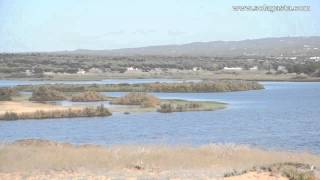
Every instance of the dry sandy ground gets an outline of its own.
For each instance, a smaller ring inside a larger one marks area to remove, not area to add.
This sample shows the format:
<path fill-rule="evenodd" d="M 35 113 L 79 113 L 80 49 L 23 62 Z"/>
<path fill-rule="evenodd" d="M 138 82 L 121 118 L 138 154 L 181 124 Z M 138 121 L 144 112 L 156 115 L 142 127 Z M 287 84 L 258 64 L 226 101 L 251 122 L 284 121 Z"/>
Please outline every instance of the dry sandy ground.
<path fill-rule="evenodd" d="M 5 113 L 6 112 L 27 113 L 35 112 L 40 110 L 43 111 L 63 110 L 67 110 L 71 107 L 66 107 L 64 106 L 45 103 L 41 103 L 28 101 L 0 101 L 0 115 Z M 142 108 L 139 106 L 129 105 L 131 106 L 121 105 L 114 105 L 107 108 L 114 112 L 121 112 L 119 113 L 128 112 L 149 112 L 156 111 L 156 109 L 154 108 Z M 87 105 L 81 104 L 83 105 L 75 105 L 70 108 L 75 109 L 80 109 L 84 107 L 85 107 L 89 106 Z"/>
<path fill-rule="evenodd" d="M 25 101 L 0 101 L 0 114 L 7 112 L 26 113 L 35 112 L 39 110 L 47 111 L 56 110 L 66 110 L 67 108 L 62 106 L 44 103 L 40 103 Z"/>
<path fill-rule="evenodd" d="M 113 175 L 113 177 L 104 175 L 100 175 L 89 173 L 70 172 L 64 171 L 66 172 L 57 172 L 35 173 L 31 175 L 27 173 L 0 173 L 0 180 L 27 179 L 31 180 L 46 179 L 58 180 L 63 179 L 72 179 L 76 180 L 77 179 L 81 180 L 85 179 L 100 180 L 110 180 L 117 179 L 136 180 L 145 179 L 143 180 L 152 179 L 163 179 L 174 180 L 195 179 L 218 180 L 287 180 L 289 179 L 280 175 L 275 175 L 265 172 L 250 172 L 242 175 L 224 178 L 197 177 L 189 178 L 191 177 L 183 178 L 177 177 L 169 178 L 171 177 L 163 178 L 155 176 L 148 176 L 150 177 L 145 176 L 141 173 L 133 173 L 136 175 L 127 176 L 117 175 Z M 133 172 L 129 172 L 123 171 L 124 174 L 128 173 L 129 174 Z"/>
<path fill-rule="evenodd" d="M 24 140 L 9 144 L 4 144 L 0 145 L 0 179 L 109 179 L 221 179 L 227 173 L 236 171 L 235 176 L 225 178 L 229 180 L 242 179 L 287 179 L 278 173 L 266 171 L 261 171 L 254 167 L 260 167 L 272 164 L 288 162 L 295 163 L 299 162 L 310 165 L 310 170 L 320 166 L 320 156 L 308 153 L 301 153 L 272 151 L 259 149 L 238 145 L 208 145 L 199 147 L 152 145 L 147 146 L 137 145 L 123 145 L 107 147 L 92 145 L 74 145 L 41 140 Z M 237 173 L 252 169 L 246 173 Z"/>
<path fill-rule="evenodd" d="M 66 110 L 70 107 L 65 107 L 58 105 L 51 104 L 45 103 L 41 103 L 26 101 L 0 101 L 0 114 L 4 114 L 6 112 L 25 113 L 35 112 L 40 110 L 43 111 L 62 110 Z M 81 108 L 77 106 L 76 106 L 71 108 L 74 109 Z"/>

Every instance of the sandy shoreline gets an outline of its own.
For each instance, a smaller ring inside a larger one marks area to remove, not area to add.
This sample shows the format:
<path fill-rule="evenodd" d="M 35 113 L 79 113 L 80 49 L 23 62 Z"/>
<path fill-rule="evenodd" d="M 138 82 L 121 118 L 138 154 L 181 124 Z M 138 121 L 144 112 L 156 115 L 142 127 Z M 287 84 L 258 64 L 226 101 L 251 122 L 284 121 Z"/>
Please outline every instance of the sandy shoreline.
<path fill-rule="evenodd" d="M 4 144 L 0 145 L 0 179 L 24 179 L 28 178 L 33 179 L 221 179 L 232 172 L 228 179 L 277 179 L 281 178 L 285 179 L 281 172 L 270 170 L 275 168 L 271 165 L 285 163 L 292 163 L 292 167 L 296 168 L 301 166 L 315 174 L 319 174 L 315 167 L 320 167 L 320 156 L 314 154 L 263 150 L 239 145 L 209 145 L 197 147 L 180 146 L 148 145 L 129 145 L 109 146 L 109 147 L 93 145 L 75 145 L 42 140 L 25 140 L 9 144 Z M 264 170 L 258 169 L 258 167 L 265 167 Z M 283 167 L 287 165 L 282 165 L 278 167 Z"/>
<path fill-rule="evenodd" d="M 45 111 L 62 110 L 66 110 L 69 108 L 57 105 L 45 103 L 39 103 L 27 101 L 0 101 L 0 114 L 4 114 L 6 112 L 25 113 L 35 112 L 39 110 Z"/>

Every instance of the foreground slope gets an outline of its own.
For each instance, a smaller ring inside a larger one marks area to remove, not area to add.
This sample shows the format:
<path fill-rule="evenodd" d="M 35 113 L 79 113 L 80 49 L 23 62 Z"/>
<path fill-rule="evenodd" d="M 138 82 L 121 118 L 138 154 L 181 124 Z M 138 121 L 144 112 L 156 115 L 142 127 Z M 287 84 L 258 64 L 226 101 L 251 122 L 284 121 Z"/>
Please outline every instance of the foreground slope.
<path fill-rule="evenodd" d="M 185 179 L 214 179 L 226 176 L 230 179 L 238 179 L 232 176 L 238 176 L 244 179 L 255 179 L 255 177 L 269 179 L 276 179 L 294 176 L 300 176 L 309 177 L 319 175 L 315 167 L 319 167 L 320 163 L 320 156 L 308 153 L 301 153 L 273 151 L 259 149 L 238 145 L 208 145 L 199 147 L 181 146 L 147 145 L 124 145 L 107 147 L 94 145 L 75 145 L 42 140 L 22 140 L 11 144 L 2 144 L 0 150 L 0 179 L 8 179 L 13 178 L 22 179 L 27 177 L 34 178 L 78 179 L 83 178 L 87 179 L 92 178 L 106 179 L 110 178 L 127 179 L 172 179 L 176 178 Z"/>

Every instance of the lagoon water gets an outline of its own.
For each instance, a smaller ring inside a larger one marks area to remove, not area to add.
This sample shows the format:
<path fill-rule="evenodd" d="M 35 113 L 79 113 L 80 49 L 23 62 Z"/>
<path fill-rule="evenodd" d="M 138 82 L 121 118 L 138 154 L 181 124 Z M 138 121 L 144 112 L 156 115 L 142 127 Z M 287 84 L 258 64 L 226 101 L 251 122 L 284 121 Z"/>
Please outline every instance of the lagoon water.
<path fill-rule="evenodd" d="M 164 114 L 155 112 L 149 113 L 135 113 L 128 115 L 117 113 L 110 117 L 37 120 L 26 120 L 6 122 L 0 122 L 0 141 L 5 142 L 28 138 L 40 138 L 65 142 L 108 145 L 113 144 L 174 144 L 201 145 L 211 143 L 223 143 L 246 144 L 270 149 L 305 150 L 320 153 L 320 83 L 314 82 L 263 82 L 266 89 L 254 91 L 219 93 L 153 93 L 161 98 L 200 100 L 212 100 L 230 103 L 226 109 L 208 112 L 189 112 Z M 116 97 L 125 93 L 107 93 Z"/>

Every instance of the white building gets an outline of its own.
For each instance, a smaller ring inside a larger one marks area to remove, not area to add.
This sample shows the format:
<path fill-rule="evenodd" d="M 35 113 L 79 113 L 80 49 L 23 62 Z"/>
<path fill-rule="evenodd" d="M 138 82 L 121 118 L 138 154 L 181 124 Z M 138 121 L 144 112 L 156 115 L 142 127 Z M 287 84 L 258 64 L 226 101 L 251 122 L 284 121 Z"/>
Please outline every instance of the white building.
<path fill-rule="evenodd" d="M 27 76 L 31 76 L 32 74 L 33 73 L 29 70 L 26 70 L 25 73 Z"/>
<path fill-rule="evenodd" d="M 43 72 L 43 75 L 51 76 L 56 74 L 55 73 L 50 71 L 51 72 Z"/>
<path fill-rule="evenodd" d="M 138 71 L 138 68 L 131 67 L 127 67 L 127 71 Z"/>
<path fill-rule="evenodd" d="M 287 68 L 284 66 L 280 66 L 282 65 L 278 66 L 277 71 L 283 72 L 286 73 L 288 72 Z"/>
<path fill-rule="evenodd" d="M 79 69 L 77 73 L 77 74 L 82 75 L 83 75 L 87 72 L 85 70 L 81 69 Z"/>
<path fill-rule="evenodd" d="M 92 68 L 88 70 L 89 73 L 94 74 L 100 74 L 104 72 L 100 69 L 98 68 L 97 68 Z"/>
<path fill-rule="evenodd" d="M 308 59 L 313 60 L 319 60 L 320 58 L 320 57 L 316 56 L 315 57 L 311 57 Z"/>
<path fill-rule="evenodd" d="M 248 69 L 251 71 L 257 71 L 258 70 L 258 66 L 254 66 Z"/>
<path fill-rule="evenodd" d="M 240 67 L 224 67 L 223 70 L 230 71 L 240 71 L 243 69 Z"/>
<path fill-rule="evenodd" d="M 192 71 L 193 70 L 194 71 L 198 71 L 202 70 L 198 67 L 193 67 Z"/>

